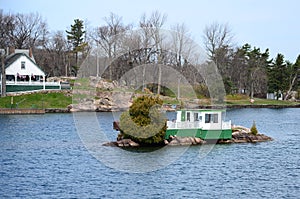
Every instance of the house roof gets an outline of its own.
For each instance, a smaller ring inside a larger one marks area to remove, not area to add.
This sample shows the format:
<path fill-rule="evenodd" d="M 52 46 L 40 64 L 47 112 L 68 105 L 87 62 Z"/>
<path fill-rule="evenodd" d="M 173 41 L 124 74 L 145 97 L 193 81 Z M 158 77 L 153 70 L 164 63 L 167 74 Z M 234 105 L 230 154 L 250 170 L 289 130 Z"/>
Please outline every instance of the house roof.
<path fill-rule="evenodd" d="M 9 67 L 11 64 L 15 62 L 18 58 L 22 56 L 26 56 L 31 62 L 40 68 L 33 59 L 29 57 L 26 53 L 15 53 L 11 55 L 6 58 L 5 63 L 5 68 Z"/>

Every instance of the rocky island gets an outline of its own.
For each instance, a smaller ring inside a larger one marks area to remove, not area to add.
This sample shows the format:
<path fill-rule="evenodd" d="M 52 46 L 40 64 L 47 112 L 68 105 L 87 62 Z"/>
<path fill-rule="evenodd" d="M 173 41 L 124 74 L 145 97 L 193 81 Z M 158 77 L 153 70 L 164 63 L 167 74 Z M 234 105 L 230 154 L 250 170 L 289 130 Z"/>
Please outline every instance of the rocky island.
<path fill-rule="evenodd" d="M 234 143 L 254 143 L 273 140 L 272 138 L 263 134 L 259 133 L 254 122 L 251 128 L 247 128 L 242 126 L 231 125 L 231 121 L 226 122 L 222 120 L 222 116 L 223 110 L 211 110 L 205 109 L 189 110 L 181 110 L 177 111 L 177 120 L 169 121 L 164 120 L 160 113 L 160 108 L 152 108 L 156 105 L 161 105 L 162 101 L 158 98 L 154 98 L 150 96 L 143 96 L 136 99 L 130 107 L 129 111 L 123 113 L 120 118 L 120 122 L 115 121 L 113 124 L 114 129 L 120 131 L 117 141 L 103 144 L 106 146 L 130 147 L 147 146 L 154 146 L 158 145 L 162 146 L 167 145 L 173 146 L 188 145 L 199 145 L 209 143 L 225 144 Z"/>

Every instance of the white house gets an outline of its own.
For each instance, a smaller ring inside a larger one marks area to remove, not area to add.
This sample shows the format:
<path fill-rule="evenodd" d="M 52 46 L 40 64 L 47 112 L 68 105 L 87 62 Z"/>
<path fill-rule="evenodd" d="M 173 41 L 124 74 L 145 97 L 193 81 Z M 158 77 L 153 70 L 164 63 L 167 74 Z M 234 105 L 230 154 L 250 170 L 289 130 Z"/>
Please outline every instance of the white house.
<path fill-rule="evenodd" d="M 33 58 L 31 53 L 30 52 L 28 56 L 26 53 L 15 53 L 11 55 L 6 59 L 6 66 L 5 64 L 6 72 L 6 77 L 7 83 L 14 83 L 16 84 L 22 82 L 26 83 L 31 84 L 35 82 L 45 82 L 45 74 L 35 62 L 34 58 Z"/>
<path fill-rule="evenodd" d="M 17 49 L 16 50 L 12 49 L 7 57 L 5 61 L 6 86 L 6 91 L 9 92 L 30 91 L 34 90 L 57 89 L 61 89 L 60 84 L 52 82 L 45 82 L 45 72 L 37 65 L 30 49 L 29 50 Z M 2 79 L 2 74 L 1 77 Z"/>

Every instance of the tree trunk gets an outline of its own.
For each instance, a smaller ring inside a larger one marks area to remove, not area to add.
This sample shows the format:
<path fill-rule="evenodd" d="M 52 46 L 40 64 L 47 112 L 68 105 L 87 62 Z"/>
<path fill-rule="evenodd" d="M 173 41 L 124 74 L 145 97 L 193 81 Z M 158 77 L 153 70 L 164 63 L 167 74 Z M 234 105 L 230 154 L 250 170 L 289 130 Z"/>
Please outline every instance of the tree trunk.
<path fill-rule="evenodd" d="M 180 85 L 181 77 L 178 77 L 178 81 L 177 94 L 177 99 L 180 100 Z"/>
<path fill-rule="evenodd" d="M 1 82 L 2 80 L 1 85 L 1 96 L 4 97 L 6 96 L 6 75 L 5 66 L 4 62 L 5 56 L 4 54 L 1 54 L 1 61 L 2 69 L 1 73 L 2 71 L 1 76 L 2 74 Z"/>
<path fill-rule="evenodd" d="M 254 95 L 254 83 L 252 80 L 251 85 L 250 94 L 250 98 L 253 99 Z"/>
<path fill-rule="evenodd" d="M 250 74 L 250 99 L 253 99 L 254 95 L 254 76 L 253 78 L 255 70 L 254 72 Z"/>
<path fill-rule="evenodd" d="M 162 73 L 161 70 L 161 66 L 162 65 L 158 64 L 158 84 L 157 91 L 157 95 L 160 95 L 161 89 L 161 77 Z"/>
<path fill-rule="evenodd" d="M 289 86 L 289 90 L 288 90 L 286 95 L 284 99 L 285 100 L 287 100 L 291 94 L 292 89 L 296 80 L 298 76 L 298 74 L 296 73 L 293 79 L 292 80 L 292 81 Z"/>

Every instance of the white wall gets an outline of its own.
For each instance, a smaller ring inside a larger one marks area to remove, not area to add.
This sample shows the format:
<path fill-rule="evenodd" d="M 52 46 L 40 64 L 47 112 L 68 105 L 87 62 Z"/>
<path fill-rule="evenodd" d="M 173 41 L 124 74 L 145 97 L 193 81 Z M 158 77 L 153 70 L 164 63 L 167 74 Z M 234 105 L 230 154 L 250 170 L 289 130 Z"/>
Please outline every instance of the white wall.
<path fill-rule="evenodd" d="M 45 74 L 42 70 L 35 65 L 27 56 L 23 55 L 22 55 L 13 63 L 7 68 L 6 69 L 6 75 L 16 75 L 18 72 L 20 76 L 21 75 L 27 75 L 31 76 L 32 74 L 38 76 L 44 76 Z M 25 61 L 25 69 L 21 69 L 21 62 L 24 61 Z"/>

